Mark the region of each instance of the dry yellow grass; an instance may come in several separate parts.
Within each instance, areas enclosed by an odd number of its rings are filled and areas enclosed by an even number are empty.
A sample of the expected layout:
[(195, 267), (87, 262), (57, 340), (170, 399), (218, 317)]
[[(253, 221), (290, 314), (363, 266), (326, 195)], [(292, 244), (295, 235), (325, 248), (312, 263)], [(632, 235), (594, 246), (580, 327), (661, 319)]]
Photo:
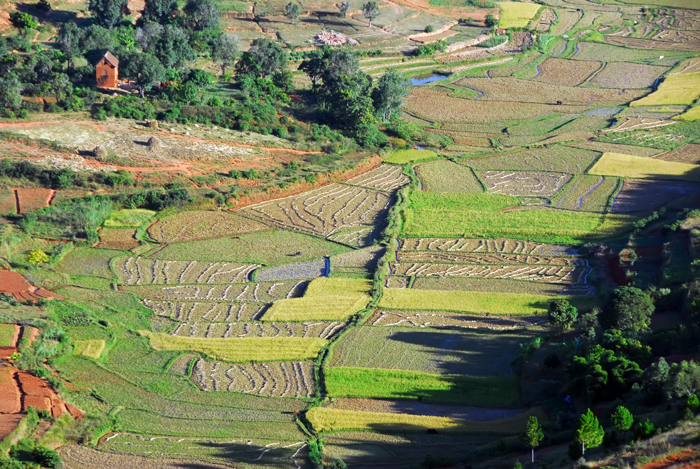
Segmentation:
[(694, 121), (700, 119), (700, 106), (696, 106), (691, 108), (684, 113), (674, 118), (674, 120), (689, 121)]
[(106, 340), (76, 340), (74, 343), (74, 350), (73, 354), (95, 359), (96, 360), (100, 358), (104, 351), (106, 347)]
[(589, 174), (644, 179), (673, 179), (691, 181), (700, 181), (700, 166), (684, 163), (672, 162), (637, 156), (613, 153), (605, 153), (594, 165), (589, 171)]
[(663, 81), (655, 92), (645, 97), (631, 103), (630, 106), (647, 106), (672, 104), (681, 105), (690, 105), (700, 97), (700, 73), (691, 73), (669, 76)]
[(316, 338), (281, 337), (203, 338), (179, 337), (140, 329), (140, 334), (149, 338), (151, 346), (156, 350), (167, 351), (178, 350), (200, 352), (214, 359), (235, 362), (259, 362), (281, 360), (304, 360), (316, 358), (320, 349), (328, 342), (324, 339)]
[(319, 278), (312, 281), (309, 285), (303, 297), (276, 301), (264, 315), (262, 320), (271, 321), (333, 320), (346, 319), (364, 308), (371, 300), (369, 293), (372, 281), (356, 279)]
[(502, 28), (526, 27), (531, 19), (536, 15), (541, 6), (536, 3), (506, 2), (499, 2), (500, 12), (499, 26)]
[(435, 429), (445, 433), (467, 433), (512, 435), (524, 431), (529, 416), (536, 415), (540, 421), (548, 419), (541, 407), (534, 408), (522, 414), (507, 419), (488, 421), (472, 421), (453, 418), (394, 413), (371, 412), (336, 409), (329, 407), (314, 407), (307, 412), (306, 416), (317, 432), (335, 431), (368, 430), (380, 432), (417, 432), (424, 433), (429, 429)]

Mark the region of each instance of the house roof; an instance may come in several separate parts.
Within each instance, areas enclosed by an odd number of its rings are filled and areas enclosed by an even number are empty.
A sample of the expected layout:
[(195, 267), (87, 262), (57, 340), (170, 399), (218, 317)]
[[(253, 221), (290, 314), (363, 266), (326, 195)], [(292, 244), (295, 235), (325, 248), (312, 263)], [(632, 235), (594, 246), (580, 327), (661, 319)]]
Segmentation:
[(104, 59), (105, 59), (112, 65), (116, 67), (119, 63), (119, 60), (115, 57), (108, 51), (103, 56), (98, 63)]

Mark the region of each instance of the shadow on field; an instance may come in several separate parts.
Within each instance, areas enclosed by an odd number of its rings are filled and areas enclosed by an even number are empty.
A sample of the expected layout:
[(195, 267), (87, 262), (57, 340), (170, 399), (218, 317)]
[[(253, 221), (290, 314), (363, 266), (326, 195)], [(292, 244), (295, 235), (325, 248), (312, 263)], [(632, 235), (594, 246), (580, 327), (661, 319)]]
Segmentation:
[[(252, 440), (245, 438), (239, 438), (225, 442), (201, 441), (195, 442), (207, 456), (233, 464), (238, 463), (243, 465), (253, 463), (257, 465), (274, 467), (293, 466), (304, 468), (311, 467), (308, 458), (308, 448), (304, 441), (291, 442), (287, 441), (271, 440), (270, 444), (262, 446), (252, 444)], [(198, 465), (196, 463), (183, 463), (180, 467), (190, 469), (207, 469), (215, 467), (223, 467), (206, 464)]]

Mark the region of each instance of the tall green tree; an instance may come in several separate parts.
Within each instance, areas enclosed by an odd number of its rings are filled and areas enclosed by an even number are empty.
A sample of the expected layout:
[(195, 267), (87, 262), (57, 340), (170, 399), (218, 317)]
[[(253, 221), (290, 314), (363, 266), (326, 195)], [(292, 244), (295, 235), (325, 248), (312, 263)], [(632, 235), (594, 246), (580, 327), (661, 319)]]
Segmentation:
[(238, 37), (227, 33), (222, 33), (212, 44), (211, 50), (212, 48), (211, 56), (214, 62), (218, 62), (222, 72), (222, 76), (226, 74), (226, 69), (234, 65), (239, 52), (239, 44)]
[(590, 408), (589, 408), (587, 412), (580, 417), (576, 431), (577, 440), (581, 445), (583, 455), (585, 455), (585, 450), (595, 448), (601, 445), (604, 437), (604, 430)]
[(412, 85), (410, 80), (406, 79), (395, 68), (390, 68), (380, 79), (377, 86), (372, 92), (372, 97), (377, 117), (384, 122), (394, 119), (400, 115), (401, 108), (407, 96)]
[(28, 13), (20, 12), (15, 12), (10, 15), (10, 20), (13, 26), (19, 30), (21, 36), (25, 37), (30, 29), (36, 29), (38, 26), (38, 19)]
[(634, 416), (626, 407), (622, 406), (618, 406), (615, 411), (612, 415), (612, 421), (615, 428), (622, 435), (631, 428), (634, 422)]
[(187, 62), (195, 58), (195, 54), (189, 42), (189, 37), (186, 31), (174, 25), (166, 25), (154, 48), (154, 54), (161, 62), (164, 67), (170, 69), (178, 69), (184, 67)]
[(652, 363), (644, 372), (642, 379), (644, 391), (654, 400), (662, 400), (664, 397), (664, 390), (669, 377), (670, 367), (664, 357), (660, 357), (657, 362)]
[(539, 446), (544, 438), (544, 434), (536, 416), (530, 416), (527, 423), (526, 429), (522, 436), (522, 440), (527, 446), (531, 448), (531, 461), (534, 465), (534, 454), (535, 448)]
[(142, 15), (143, 20), (147, 22), (155, 22), (157, 23), (166, 22), (169, 16), (174, 12), (178, 10), (177, 0), (146, 0), (144, 9)]
[(132, 79), (136, 85), (142, 98), (145, 98), (145, 92), (151, 89), (154, 82), (162, 81), (166, 75), (166, 71), (164, 67), (158, 59), (149, 53), (134, 53), (127, 58), (126, 62), (122, 67), (122, 74), (127, 77)]
[(369, 1), (363, 5), (363, 16), (369, 20), (369, 26), (371, 29), (373, 19), (375, 19), (379, 14), (379, 8), (376, 1)]
[(164, 28), (160, 23), (150, 22), (137, 29), (135, 37), (136, 40), (144, 52), (154, 52), (157, 43), (160, 39), (163, 33)]
[(82, 32), (74, 21), (66, 21), (61, 27), (58, 37), (58, 42), (60, 46), (60, 50), (65, 54), (69, 68), (73, 68), (75, 59), (81, 55), (80, 42)]
[(188, 25), (193, 29), (201, 31), (208, 29), (214, 29), (218, 28), (220, 15), (218, 6), (211, 0), (188, 0), (183, 10), (186, 15)]
[(281, 46), (267, 39), (259, 38), (253, 41), (249, 50), (243, 53), (240, 60), (236, 63), (236, 70), (238, 74), (245, 75), (250, 75), (261, 78), (266, 78), (272, 75), (279, 70), (286, 68), (288, 63), (287, 54)]
[(692, 360), (690, 361), (683, 361), (672, 365), (669, 372), (669, 377), (666, 386), (667, 393), (669, 397), (687, 397), (700, 391), (700, 365)]
[(321, 79), (326, 68), (326, 63), (324, 59), (320, 57), (315, 57), (313, 58), (304, 60), (299, 66), (297, 70), (303, 71), (309, 78), (312, 84), (312, 89), (316, 90), (318, 84)]
[(13, 73), (8, 73), (0, 75), (0, 106), (3, 108), (15, 109), (19, 108), (22, 102), (22, 95), (21, 97), (22, 86), (17, 76)]
[(300, 6), (296, 3), (292, 1), (288, 3), (285, 7), (285, 14), (290, 20), (293, 25), (299, 17), (301, 12)]
[(360, 66), (358, 58), (354, 53), (346, 49), (337, 49), (324, 52), (325, 69), (323, 72), (324, 87), (333, 87), (335, 82), (339, 77), (346, 76), (352, 76), (360, 73)]
[(88, 8), (92, 14), (97, 24), (106, 28), (111, 29), (121, 21), (123, 17), (129, 14), (128, 4), (128, 0), (89, 0)]
[(624, 286), (618, 288), (613, 291), (605, 307), (603, 319), (604, 326), (614, 328), (628, 334), (635, 334), (648, 328), (651, 321), (651, 316), (654, 311), (654, 306), (649, 296), (641, 290), (635, 287)]
[(567, 370), (573, 381), (575, 387), (587, 391), (589, 400), (606, 399), (614, 399), (629, 391), (634, 383), (638, 381), (642, 373), (638, 364), (615, 352), (604, 348), (599, 344), (594, 347), (589, 348), (583, 355), (575, 356)]
[(577, 308), (570, 304), (568, 300), (564, 299), (558, 299), (550, 303), (549, 312), (549, 320), (554, 326), (561, 330), (568, 330), (578, 318), (578, 312)]

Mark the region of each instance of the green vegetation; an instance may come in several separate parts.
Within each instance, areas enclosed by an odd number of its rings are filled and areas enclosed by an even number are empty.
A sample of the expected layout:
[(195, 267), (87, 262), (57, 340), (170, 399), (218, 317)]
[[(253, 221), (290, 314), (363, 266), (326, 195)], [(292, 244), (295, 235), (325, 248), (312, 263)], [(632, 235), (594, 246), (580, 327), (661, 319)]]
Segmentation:
[(526, 27), (532, 18), (534, 18), (540, 8), (540, 5), (535, 3), (507, 2), (499, 2), (500, 13), (499, 26), (504, 29), (517, 27), (519, 28)]
[(388, 157), (384, 158), (384, 162), (403, 165), (404, 164), (432, 159), (436, 157), (436, 153), (431, 151), (411, 150), (396, 150)]
[(105, 340), (101, 340), (79, 340), (75, 341), (74, 346), (74, 354), (79, 355), (98, 360), (104, 352), (106, 347), (106, 343)]
[(137, 209), (131, 209), (129, 210), (121, 210), (113, 212), (110, 217), (104, 222), (104, 226), (111, 227), (139, 227), (151, 219), (157, 214), (153, 210)]
[(15, 325), (11, 324), (0, 324), (0, 347), (8, 347), (12, 345), (12, 341), (14, 334), (15, 329)]

